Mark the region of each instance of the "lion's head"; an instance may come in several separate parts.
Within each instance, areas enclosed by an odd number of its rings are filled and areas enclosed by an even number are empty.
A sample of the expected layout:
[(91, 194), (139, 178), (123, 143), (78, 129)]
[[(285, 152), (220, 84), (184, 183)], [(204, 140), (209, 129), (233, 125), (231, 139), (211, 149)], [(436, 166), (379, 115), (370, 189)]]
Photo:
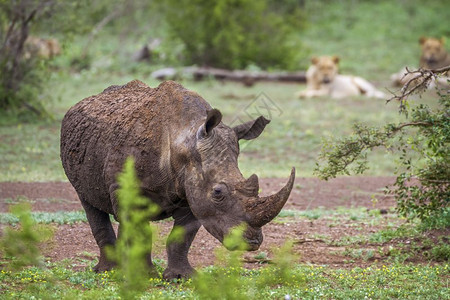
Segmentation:
[(422, 50), (421, 63), (421, 67), (428, 68), (433, 68), (433, 64), (434, 65), (438, 64), (446, 59), (447, 53), (444, 46), (444, 38), (439, 39), (426, 37), (421, 37), (419, 40)]
[(338, 72), (338, 67), (339, 57), (335, 56), (322, 56), (318, 57), (313, 57), (311, 60), (312, 64), (317, 68), (314, 75), (316, 81), (325, 84), (331, 83), (334, 79)]

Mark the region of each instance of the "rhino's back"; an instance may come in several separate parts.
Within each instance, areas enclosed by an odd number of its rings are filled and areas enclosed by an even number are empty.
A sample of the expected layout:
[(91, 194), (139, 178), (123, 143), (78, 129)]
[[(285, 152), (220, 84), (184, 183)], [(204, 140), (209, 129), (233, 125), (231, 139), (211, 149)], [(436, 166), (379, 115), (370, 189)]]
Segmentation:
[(174, 82), (165, 82), (156, 88), (151, 88), (139, 81), (135, 80), (123, 86), (113, 86), (108, 88), (100, 94), (86, 98), (71, 108), (64, 117), (61, 130), (61, 157), (64, 169), (68, 178), (79, 194), (89, 202), (96, 202), (100, 209), (112, 213), (110, 205), (106, 204), (109, 199), (109, 187), (122, 167), (124, 159), (130, 155), (135, 156), (138, 172), (155, 172), (147, 175), (158, 178), (158, 166), (161, 153), (161, 141), (164, 133), (174, 126), (184, 126), (189, 123), (189, 118), (197, 118), (204, 115), (209, 106), (200, 96), (185, 89), (180, 85)]

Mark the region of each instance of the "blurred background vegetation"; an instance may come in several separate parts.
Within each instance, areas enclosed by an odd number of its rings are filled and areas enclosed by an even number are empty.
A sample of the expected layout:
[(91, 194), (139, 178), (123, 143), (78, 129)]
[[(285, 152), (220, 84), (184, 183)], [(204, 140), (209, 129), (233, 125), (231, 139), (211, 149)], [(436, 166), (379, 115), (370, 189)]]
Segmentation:
[[(449, 1), (393, 0), (370, 1), (366, 0), (279, 0), (156, 1), (136, 0), (95, 1), (27, 0), (0, 0), (0, 181), (33, 181), (66, 180), (59, 161), (59, 123), (68, 108), (85, 97), (99, 93), (109, 85), (122, 84), (137, 78), (154, 87), (160, 83), (150, 75), (156, 70), (167, 67), (207, 66), (231, 69), (264, 70), (306, 70), (312, 55), (340, 55), (342, 73), (359, 75), (372, 81), (381, 89), (391, 86), (389, 76), (404, 66), (418, 67), (420, 51), (418, 40), (420, 36), (449, 37), (448, 15)], [(386, 106), (383, 101), (360, 98), (337, 100), (327, 99), (297, 100), (294, 94), (301, 88), (298, 84), (258, 83), (248, 88), (238, 83), (207, 80), (198, 83), (189, 78), (178, 78), (186, 87), (196, 91), (225, 114), (225, 122), (232, 122), (238, 113), (262, 93), (275, 102), (281, 111), (260, 138), (243, 149), (241, 165), (245, 176), (255, 172), (267, 177), (287, 176), (290, 165), (296, 165), (300, 176), (311, 176), (322, 137), (348, 134), (354, 122), (364, 121), (372, 125), (401, 120), (396, 105)], [(28, 54), (26, 38), (30, 36), (58, 40), (61, 53), (48, 58)], [(369, 175), (390, 175), (394, 170), (392, 153), (381, 150), (374, 155)], [(423, 98), (432, 105), (437, 98), (429, 92)]]

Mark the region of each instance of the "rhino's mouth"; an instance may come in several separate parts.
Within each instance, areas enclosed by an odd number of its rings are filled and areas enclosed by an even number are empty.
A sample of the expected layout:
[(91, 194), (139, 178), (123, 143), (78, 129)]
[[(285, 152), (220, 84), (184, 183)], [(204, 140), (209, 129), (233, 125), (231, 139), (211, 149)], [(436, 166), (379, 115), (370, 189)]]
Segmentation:
[[(247, 227), (242, 236), (243, 241), (246, 245), (245, 250), (250, 251), (254, 251), (258, 250), (263, 241), (263, 236), (261, 228), (255, 228), (251, 226), (247, 225)], [(241, 245), (238, 243), (224, 243), (224, 235), (222, 234), (215, 235), (214, 230), (210, 231), (206, 226), (205, 229), (218, 239), (227, 249), (231, 251), (238, 250), (243, 250)]]
[(250, 226), (248, 226), (246, 231), (245, 232), (244, 231), (243, 238), (247, 245), (247, 250), (250, 251), (254, 251), (258, 250), (263, 241), (263, 236), (261, 228), (254, 228)]
[(260, 246), (262, 241), (261, 241), (254, 239), (252, 240), (246, 240), (247, 246), (248, 246), (247, 250), (250, 251), (254, 251), (258, 250)]
[[(248, 240), (250, 239), (244, 239), (246, 246), (245, 250), (250, 251), (257, 251), (262, 243), (262, 239), (254, 239)], [(239, 245), (234, 245), (232, 246), (226, 246), (227, 250), (233, 251), (236, 250), (242, 250)]]

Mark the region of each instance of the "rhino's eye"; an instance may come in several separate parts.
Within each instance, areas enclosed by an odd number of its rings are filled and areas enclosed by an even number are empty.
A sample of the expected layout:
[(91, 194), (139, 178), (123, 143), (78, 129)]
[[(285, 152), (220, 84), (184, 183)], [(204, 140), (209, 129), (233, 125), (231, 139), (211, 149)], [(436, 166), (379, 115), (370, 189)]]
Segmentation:
[(226, 186), (220, 184), (213, 187), (212, 193), (212, 197), (216, 200), (220, 200), (224, 197), (226, 189)]

